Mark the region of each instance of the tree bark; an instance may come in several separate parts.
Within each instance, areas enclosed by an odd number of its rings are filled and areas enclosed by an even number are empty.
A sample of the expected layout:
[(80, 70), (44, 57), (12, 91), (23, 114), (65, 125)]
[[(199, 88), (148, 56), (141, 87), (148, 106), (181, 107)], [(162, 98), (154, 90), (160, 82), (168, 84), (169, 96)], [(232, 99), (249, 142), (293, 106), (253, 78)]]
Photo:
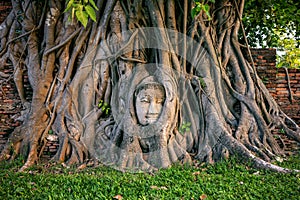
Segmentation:
[[(210, 1), (204, 2), (210, 7), (209, 11), (211, 19), (203, 9), (193, 19), (190, 14), (195, 4), (192, 0), (179, 1), (169, 0), (133, 0), (95, 1), (99, 9), (96, 23), (90, 20), (85, 29), (77, 22), (68, 21), (69, 12), (63, 12), (66, 6), (64, 1), (54, 0), (44, 2), (26, 1), (13, 1), (13, 10), (2, 25), (4, 28), (0, 30), (1, 40), (1, 65), (11, 61), (15, 69), (15, 82), (25, 110), (23, 124), (11, 134), (9, 141), (1, 154), (1, 159), (14, 159), (16, 155), (23, 153), (27, 159), (21, 171), (26, 169), (38, 161), (49, 133), (55, 133), (59, 138), (59, 149), (53, 160), (69, 164), (82, 163), (91, 158), (123, 171), (151, 171), (167, 167), (176, 162), (190, 162), (194, 159), (204, 162), (212, 163), (236, 154), (254, 163), (256, 167), (269, 169), (280, 172), (289, 172), (294, 171), (269, 164), (277, 157), (286, 156), (271, 133), (271, 127), (282, 127), (290, 137), (300, 142), (300, 127), (282, 112), (257, 75), (254, 66), (248, 63), (242, 53), (238, 40), (244, 0), (219, 0), (214, 3)], [(25, 100), (21, 76), (26, 68), (33, 93), (31, 103)], [(141, 115), (147, 110), (144, 122)], [(144, 108), (138, 107), (139, 98)], [(19, 36), (16, 30), (22, 31)]]

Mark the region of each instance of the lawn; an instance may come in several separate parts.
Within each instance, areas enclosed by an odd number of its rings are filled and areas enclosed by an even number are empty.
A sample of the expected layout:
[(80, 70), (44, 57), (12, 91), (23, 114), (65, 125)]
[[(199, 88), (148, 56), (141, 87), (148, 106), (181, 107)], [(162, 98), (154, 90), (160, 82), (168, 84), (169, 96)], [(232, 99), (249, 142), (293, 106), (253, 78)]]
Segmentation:
[[(214, 165), (204, 165), (197, 167), (176, 165), (167, 169), (163, 169), (154, 174), (141, 173), (137, 174), (123, 173), (107, 167), (87, 168), (83, 170), (77, 170), (74, 168), (66, 168), (61, 165), (57, 165), (49, 167), (40, 165), (35, 166), (25, 173), (16, 172), (23, 162), (20, 159), (12, 163), (4, 162), (0, 163), (0, 199), (87, 199), (197, 199), (290, 199), (300, 199), (300, 174), (280, 174), (265, 170), (259, 170), (251, 168), (248, 164), (239, 164), (234, 158), (227, 161), (223, 161)], [(280, 164), (281, 165), (287, 167), (300, 169), (300, 153), (296, 156), (292, 157)]]

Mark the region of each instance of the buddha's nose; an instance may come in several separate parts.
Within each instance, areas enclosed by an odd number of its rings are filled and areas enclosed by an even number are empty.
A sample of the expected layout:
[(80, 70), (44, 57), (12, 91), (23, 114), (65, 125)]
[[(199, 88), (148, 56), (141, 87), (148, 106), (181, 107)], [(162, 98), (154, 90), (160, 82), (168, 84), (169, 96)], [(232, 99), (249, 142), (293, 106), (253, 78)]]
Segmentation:
[(156, 115), (159, 114), (160, 109), (160, 105), (156, 103), (153, 101), (151, 101), (150, 104), (148, 112), (148, 114)]

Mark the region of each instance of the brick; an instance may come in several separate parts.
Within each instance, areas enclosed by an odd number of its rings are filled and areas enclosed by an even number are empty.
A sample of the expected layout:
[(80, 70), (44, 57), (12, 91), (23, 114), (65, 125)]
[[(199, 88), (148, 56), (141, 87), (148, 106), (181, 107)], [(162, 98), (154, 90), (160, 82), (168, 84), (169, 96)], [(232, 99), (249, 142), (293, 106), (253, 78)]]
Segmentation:
[(277, 84), (277, 88), (287, 88), (288, 86), (288, 84)]
[(274, 88), (278, 85), (275, 83), (269, 83), (265, 85), (268, 87), (266, 88), (270, 89)]
[(287, 83), (287, 80), (276, 80), (277, 85), (278, 84), (283, 83)]
[(290, 78), (290, 84), (297, 84), (299, 82), (296, 80), (294, 80)]
[(276, 76), (278, 78), (286, 78), (286, 74), (284, 73), (277, 73)]
[(280, 92), (283, 91), (287, 91), (289, 90), (285, 87), (277, 87), (276, 90), (276, 91)]

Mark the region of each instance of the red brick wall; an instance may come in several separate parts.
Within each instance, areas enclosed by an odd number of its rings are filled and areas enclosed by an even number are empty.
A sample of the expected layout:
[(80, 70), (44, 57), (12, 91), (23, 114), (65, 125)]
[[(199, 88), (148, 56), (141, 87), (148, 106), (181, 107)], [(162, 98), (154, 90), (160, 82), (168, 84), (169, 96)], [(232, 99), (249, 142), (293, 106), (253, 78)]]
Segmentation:
[[(11, 65), (0, 66), (0, 71), (5, 74), (10, 76), (4, 79), (0, 78), (0, 83), (2, 82), (2, 85), (0, 84), (0, 152), (4, 146), (7, 141), (9, 135), (14, 129), (16, 127), (20, 125), (20, 122), (16, 121), (15, 118), (19, 117), (22, 110), (21, 101), (14, 83), (13, 77), (13, 73), (14, 69)], [(44, 150), (43, 158), (48, 158), (52, 156), (57, 150), (58, 144), (56, 138), (52, 138), (52, 141), (48, 142)], [(0, 6), (0, 23), (2, 23), (7, 15), (8, 15), (11, 9), (11, 5), (10, 0), (1, 1)], [(31, 88), (29, 84), (28, 78), (25, 70), (24, 79), (24, 86), (26, 93), (26, 98), (29, 102), (31, 100), (32, 92)]]
[[(287, 74), (284, 68), (278, 69), (276, 67), (276, 49), (251, 49), (252, 58), (258, 74), (263, 81), (270, 93), (276, 101), (282, 110), (290, 117), (300, 126), (300, 70), (292, 69), (287, 69)], [(277, 140), (283, 140), (285, 144), (285, 150), (287, 154), (291, 154), (296, 151), (300, 149), (300, 145), (296, 142), (288, 138), (280, 129), (280, 127), (279, 127), (271, 132), (276, 136)], [(291, 92), (289, 92), (288, 85), (288, 77), (290, 82)], [(249, 60), (250, 60), (248, 54), (244, 53)], [(292, 101), (289, 94), (292, 94), (293, 99)]]
[(0, 5), (0, 24), (3, 20), (4, 22), (4, 20), (9, 13), (11, 9), (11, 1), (9, 0), (1, 0)]
[[(11, 119), (11, 116), (19, 112), (18, 110), (14, 108), (17, 103), (13, 105), (13, 99), (15, 99), (15, 95), (16, 91), (14, 90), (14, 86), (13, 82), (9, 81), (8, 80), (0, 89), (0, 151), (6, 142), (6, 140), (8, 135), (14, 128), (15, 127), (19, 125), (20, 124)], [(1, 1), (0, 4), (0, 23), (2, 23), (11, 10), (11, 5), (10, 1)], [(10, 70), (8, 66), (4, 68), (0, 68), (1, 73), (2, 72), (7, 73), (11, 72), (11, 68)], [(0, 81), (2, 81), (1, 78)]]
[[(298, 125), (300, 125), (300, 70), (292, 69), (288, 69), (287, 72), (283, 69), (278, 69), (276, 76), (276, 92), (275, 99), (278, 103), (282, 110), (295, 120)], [(289, 90), (288, 83), (288, 79), (289, 77), (290, 87), (290, 92)]]
[[(276, 69), (276, 49), (251, 49), (253, 60), (258, 74), (263, 81), (266, 86), (273, 97), (277, 102), (281, 109), (290, 117), (295, 120), (298, 125), (300, 125), (300, 69), (288, 69), (287, 75), (284, 68)], [(288, 87), (288, 77), (290, 84), (291, 90), (291, 94), (293, 98), (292, 102), (290, 99), (290, 93)]]

